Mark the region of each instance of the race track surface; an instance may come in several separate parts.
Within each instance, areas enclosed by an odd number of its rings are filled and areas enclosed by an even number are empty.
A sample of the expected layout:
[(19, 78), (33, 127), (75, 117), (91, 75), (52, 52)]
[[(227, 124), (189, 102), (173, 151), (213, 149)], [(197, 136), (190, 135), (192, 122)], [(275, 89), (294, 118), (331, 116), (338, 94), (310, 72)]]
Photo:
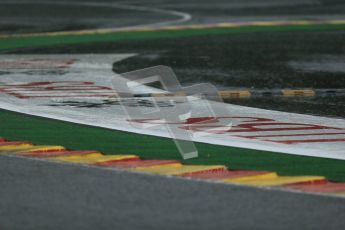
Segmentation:
[(342, 229), (345, 223), (343, 216), (345, 209), (345, 199), (280, 191), (194, 181), (183, 179), (141, 174), (118, 170), (108, 170), (89, 167), (48, 162), (4, 156), (0, 156), (0, 172), (2, 176), (0, 183), (0, 228), (5, 230), (10, 229), (181, 229), (260, 229), (271, 230), (290, 229), (321, 230)]
[(225, 22), (239, 22), (285, 20), (305, 20), (344, 19), (345, 7), (345, 3), (340, 0), (269, 0), (264, 2), (260, 0), (216, 0), (212, 1), (202, 0), (177, 1), (173, 0), (139, 0), (129, 1), (107, 0), (98, 1), (90, 0), (57, 1), (52, 0), (2, 0), (0, 3), (0, 34), (13, 33), (25, 33), (89, 29), (112, 28), (147, 26), (157, 27), (167, 25), (192, 24), (218, 23)]
[[(343, 229), (345, 225), (345, 199), (324, 195), (307, 194), (199, 181), (91, 167), (57, 163), (0, 155), (0, 229), (200, 229), (303, 229), (322, 230)], [(327, 29), (327, 25), (316, 26), (311, 29), (279, 30), (275, 26), (263, 32), (251, 31), (235, 33), (208, 34), (212, 28), (196, 36), (181, 36), (176, 32), (176, 37), (167, 37), (144, 39), (146, 35), (134, 40), (135, 34), (126, 35), (118, 40), (111, 38), (102, 42), (92, 42), (61, 44), (57, 41), (40, 46), (25, 47), (25, 40), (6, 41), (11, 45), (0, 50), (0, 54), (60, 54), (101, 53), (136, 53), (136, 55), (113, 65), (113, 71), (120, 73), (160, 64), (171, 66), (177, 73), (182, 83), (188, 85), (207, 81), (222, 89), (266, 89), (273, 90), (292, 87), (326, 89), (345, 89), (344, 49), (345, 33), (343, 28)], [(242, 23), (258, 21), (313, 20), (345, 20), (345, 0), (187, 0), (133, 0), (127, 1), (105, 0), (100, 1), (92, 0), (0, 0), (0, 36), (6, 35), (85, 30), (136, 28), (158, 28), (162, 26), (204, 24), (228, 22)], [(10, 138), (50, 144), (57, 140), (71, 149), (83, 149), (82, 141), (97, 150), (111, 149), (113, 142), (89, 142), (92, 132), (61, 130), (65, 125), (46, 135), (43, 131), (52, 130), (51, 126), (40, 126), (39, 118), (26, 118), (1, 110), (2, 127), (22, 127), (4, 131)], [(260, 108), (344, 119), (344, 95), (335, 97), (295, 98), (272, 98), (228, 99), (228, 103)], [(267, 170), (269, 163), (272, 169), (295, 167), (303, 171), (326, 170), (334, 178), (344, 178), (342, 162), (315, 158), (294, 160), (291, 156), (274, 157), (263, 152), (258, 159), (253, 160), (254, 153), (229, 149), (232, 159), (226, 163), (250, 169), (254, 165), (260, 170)], [(169, 157), (175, 149), (163, 149), (173, 144), (160, 140), (150, 147), (145, 136), (140, 139), (126, 134), (115, 140), (122, 143), (117, 150), (132, 151), (136, 139), (135, 153), (151, 157), (158, 152)], [(73, 139), (62, 135), (74, 133)], [(99, 135), (95, 140), (100, 140), (105, 136)], [(109, 141), (116, 136), (107, 135)], [(211, 149), (203, 148), (204, 154)], [(229, 153), (220, 148), (222, 154)]]

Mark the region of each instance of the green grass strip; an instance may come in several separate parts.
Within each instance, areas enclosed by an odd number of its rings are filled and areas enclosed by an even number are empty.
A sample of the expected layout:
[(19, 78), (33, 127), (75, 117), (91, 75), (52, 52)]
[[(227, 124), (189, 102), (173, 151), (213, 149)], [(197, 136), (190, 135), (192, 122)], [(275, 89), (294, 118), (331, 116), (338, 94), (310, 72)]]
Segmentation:
[[(172, 159), (181, 160), (181, 157), (171, 139), (149, 136), (88, 126), (21, 114), (2, 110), (0, 110), (0, 135), (5, 138), (15, 141), (31, 141), (35, 144), (47, 145), (62, 145), (70, 149), (83, 150), (98, 150), (108, 154), (136, 154), (145, 159)], [(196, 143), (199, 153), (199, 158), (185, 161), (185, 163), (192, 164), (222, 164), (227, 166), (232, 169), (264, 170), (275, 171), (282, 175), (320, 175), (325, 176), (329, 179), (337, 181), (345, 181), (345, 172), (344, 161), (310, 157), (297, 156), (285, 154), (254, 150), (228, 147), (206, 144)]]
[(215, 28), (193, 29), (171, 30), (149, 31), (125, 32), (100, 33), (96, 34), (72, 35), (48, 35), (25, 37), (16, 37), (0, 38), (0, 50), (3, 51), (21, 48), (30, 47), (30, 48), (35, 47), (50, 46), (86, 43), (97, 42), (109, 42), (129, 40), (143, 40), (148, 39), (171, 38), (218, 34), (244, 33), (251, 32), (289, 31), (300, 30), (304, 31), (315, 30), (345, 30), (345, 24), (309, 24), (307, 25), (296, 25), (262, 26), (247, 26), (227, 28)]

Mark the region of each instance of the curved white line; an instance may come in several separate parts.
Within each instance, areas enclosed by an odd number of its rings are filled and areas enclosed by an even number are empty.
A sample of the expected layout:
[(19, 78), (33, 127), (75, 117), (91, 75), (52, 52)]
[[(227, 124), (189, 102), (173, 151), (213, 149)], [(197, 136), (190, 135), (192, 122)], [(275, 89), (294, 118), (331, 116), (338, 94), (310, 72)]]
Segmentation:
[[(147, 26), (154, 27), (163, 26), (176, 24), (180, 24), (188, 21), (192, 19), (192, 16), (189, 14), (184, 12), (169, 10), (162, 9), (149, 7), (140, 6), (136, 6), (124, 4), (106, 3), (85, 3), (85, 5), (90, 6), (96, 6), (110, 7), (127, 9), (132, 10), (144, 11), (156, 13), (166, 14), (174, 16), (180, 17), (180, 19), (154, 23), (142, 25), (132, 26), (130, 27), (149, 27)], [(74, 3), (76, 2), (71, 2)]]
[[(147, 24), (141, 24), (132, 26), (124, 27), (103, 28), (95, 29), (94, 31), (105, 29), (115, 29), (113, 30), (122, 29), (136, 28), (149, 27), (158, 27), (163, 26), (180, 24), (188, 21), (192, 19), (191, 15), (187, 13), (178, 11), (162, 9), (157, 8), (140, 6), (136, 6), (119, 3), (107, 3), (101, 2), (103, 3), (95, 2), (78, 2), (72, 1), (66, 2), (62, 1), (58, 2), (34, 1), (27, 2), (25, 1), (2, 1), (2, 3), (13, 4), (18, 4), (22, 3), (29, 4), (38, 4), (51, 5), (82, 6), (105, 7), (122, 9), (142, 11), (163, 14), (175, 16), (180, 18), (178, 19)], [(77, 30), (80, 31), (85, 31), (83, 30)], [(86, 29), (88, 31), (92, 31), (87, 29)]]

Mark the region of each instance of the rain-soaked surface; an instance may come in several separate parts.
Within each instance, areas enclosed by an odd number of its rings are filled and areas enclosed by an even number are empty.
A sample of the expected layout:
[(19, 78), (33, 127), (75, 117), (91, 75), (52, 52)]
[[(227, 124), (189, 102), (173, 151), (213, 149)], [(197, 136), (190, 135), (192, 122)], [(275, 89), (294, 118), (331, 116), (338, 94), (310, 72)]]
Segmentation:
[(69, 1), (65, 0), (61, 1), (51, 0), (0, 0), (0, 34), (11, 33), (20, 33), (86, 29), (124, 27), (142, 25), (153, 24), (161, 22), (173, 22), (189, 15), (188, 20), (183, 20), (179, 22), (185, 24), (208, 23), (231, 22), (265, 21), (276, 20), (303, 20), (344, 19), (345, 9), (345, 2), (342, 0), (278, 0), (215, 0), (211, 1), (205, 0), (133, 0), (129, 1), (109, 0), (73, 0)]
[[(172, 178), (168, 179), (144, 174), (140, 175), (114, 170), (100, 170), (96, 168), (59, 164), (49, 164), (45, 162), (1, 156), (0, 212), (4, 214), (0, 222), (0, 228), (32, 228), (46, 226), (52, 229), (59, 229), (62, 223), (64, 229), (110, 229), (125, 229), (146, 228), (163, 229), (168, 227), (175, 229), (213, 229), (215, 225), (219, 229), (298, 229), (302, 226), (307, 229), (341, 229), (344, 225), (344, 199), (258, 189), (254, 188), (203, 183)], [(183, 86), (203, 82), (209, 82), (221, 89), (242, 89), (274, 91), (284, 88), (310, 88), (320, 91), (324, 90), (342, 92), (345, 88), (345, 31), (337, 30), (315, 31), (256, 32), (237, 34), (201, 36), (140, 41), (127, 41), (19, 49), (0, 53), (44, 54), (99, 53), (136, 53), (137, 55), (113, 64), (113, 71), (120, 73), (157, 65), (172, 66)], [(127, 1), (107, 0), (0, 0), (0, 35), (9, 34), (125, 27), (179, 23), (186, 24), (280, 20), (345, 20), (345, 0), (148, 0), (131, 0)], [(226, 102), (246, 106), (331, 117), (345, 118), (345, 95), (340, 93), (305, 97), (294, 97), (288, 98), (268, 96), (226, 100)], [(321, 166), (304, 158), (302, 167), (312, 170)], [(76, 135), (73, 129), (62, 133), (69, 138)], [(254, 161), (262, 167), (264, 158), (257, 157)], [(290, 164), (283, 157), (277, 167)], [(23, 130), (12, 130), (27, 135), (26, 124)], [(248, 161), (248, 156), (238, 154), (238, 158)], [(267, 162), (279, 162), (273, 158)], [(114, 141), (110, 137), (104, 140)], [(295, 165), (299, 161), (290, 161)], [(3, 123), (7, 124), (6, 116)], [(341, 170), (336, 173), (342, 175)]]
[[(309, 88), (320, 90), (345, 89), (345, 32), (340, 30), (334, 31), (316, 31), (270, 32), (218, 35), (168, 39), (75, 45), (20, 50), (12, 51), (16, 53), (138, 53), (136, 56), (114, 64), (114, 71), (120, 73), (157, 65), (167, 65), (173, 68), (182, 84), (187, 85), (200, 82), (209, 82), (222, 89), (278, 90), (285, 88)], [(0, 33), (15, 33), (120, 27), (152, 24), (163, 21), (167, 22), (182, 18), (168, 11), (183, 12), (192, 16), (185, 24), (199, 23), (228, 22), (267, 20), (345, 19), (345, 2), (341, 0), (301, 0), (261, 1), (257, 0), (233, 1), (220, 0), (214, 1), (165, 1), (161, 0), (120, 2), (111, 0), (98, 2), (92, 1), (47, 1), (43, 4), (39, 1), (28, 0), (24, 1), (0, 1)], [(250, 106), (276, 110), (334, 117), (345, 117), (344, 109), (345, 105), (344, 94), (338, 94), (305, 98), (275, 98), (271, 97), (227, 100), (227, 102)], [(166, 10), (166, 12), (151, 11), (153, 7)]]

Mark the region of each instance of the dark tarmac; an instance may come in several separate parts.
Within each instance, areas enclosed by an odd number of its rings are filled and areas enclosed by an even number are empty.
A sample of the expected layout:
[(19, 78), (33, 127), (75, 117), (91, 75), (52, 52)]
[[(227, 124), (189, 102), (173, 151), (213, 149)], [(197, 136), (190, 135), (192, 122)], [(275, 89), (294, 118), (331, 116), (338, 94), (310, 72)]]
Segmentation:
[(0, 230), (21, 229), (137, 229), (237, 229), (256, 229), (275, 230), (286, 229), (323, 230), (342, 229), (345, 223), (344, 215), (345, 211), (345, 199), (280, 191), (211, 183), (175, 178), (169, 178), (118, 170), (111, 170), (67, 164), (62, 164), (29, 159), (0, 156)]
[(128, 1), (110, 0), (103, 0), (99, 1), (91, 0), (74, 0), (70, 1), (42, 0), (0, 0), (0, 34), (13, 33), (25, 33), (104, 28), (113, 28), (143, 26), (148, 25), (155, 26), (181, 24), (188, 24), (230, 22), (264, 21), (279, 20), (303, 20), (344, 19), (345, 11), (345, 2), (341, 0), (267, 0), (217, 0), (210, 1), (204, 0), (132, 0)]

